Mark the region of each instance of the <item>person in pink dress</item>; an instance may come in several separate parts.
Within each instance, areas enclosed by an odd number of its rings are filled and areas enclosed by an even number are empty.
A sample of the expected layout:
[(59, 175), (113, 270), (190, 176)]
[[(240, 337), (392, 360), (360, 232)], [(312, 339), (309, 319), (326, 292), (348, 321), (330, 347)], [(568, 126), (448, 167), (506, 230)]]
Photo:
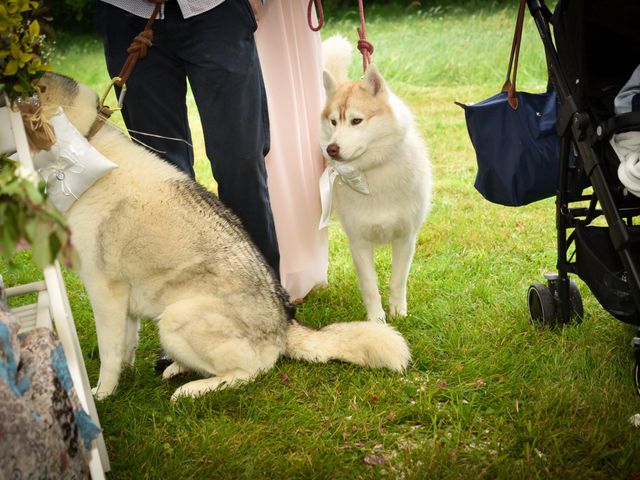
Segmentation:
[(321, 206), (318, 182), (324, 168), (318, 137), (323, 100), (321, 42), (319, 33), (311, 30), (307, 21), (307, 0), (269, 0), (263, 3), (259, 0), (253, 2), (258, 22), (258, 28), (255, 35), (267, 94), (271, 136), (271, 147), (266, 159), (269, 189), (277, 236), (280, 248), (280, 280), (293, 301), (300, 301), (316, 286), (327, 285), (328, 243), (327, 228), (318, 229), (321, 212)]

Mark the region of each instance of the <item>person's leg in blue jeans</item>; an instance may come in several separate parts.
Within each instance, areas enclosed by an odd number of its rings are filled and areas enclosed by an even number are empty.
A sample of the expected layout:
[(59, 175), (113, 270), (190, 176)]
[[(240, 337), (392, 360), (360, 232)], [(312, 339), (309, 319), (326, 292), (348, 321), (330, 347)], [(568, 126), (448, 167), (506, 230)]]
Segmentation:
[[(186, 107), (186, 76), (191, 84), (203, 126), (206, 149), (218, 187), (219, 197), (239, 218), (277, 276), (279, 272), (279, 253), (268, 193), (264, 157), (268, 149), (268, 113), (261, 73), (253, 36), (255, 21), (248, 2), (244, 0), (227, 0), (218, 7), (199, 15), (184, 20), (176, 2), (168, 2), (165, 6), (165, 19), (156, 21), (153, 26), (154, 36), (153, 44), (146, 57), (138, 62), (128, 82), (123, 114), (127, 127), (132, 130), (168, 137), (174, 137), (191, 142)], [(108, 5), (101, 5), (107, 64), (112, 77), (119, 72), (127, 55), (126, 50), (133, 38), (144, 28), (145, 20)], [(156, 150), (164, 158), (193, 177), (193, 151), (185, 142), (132, 133), (134, 137)]]

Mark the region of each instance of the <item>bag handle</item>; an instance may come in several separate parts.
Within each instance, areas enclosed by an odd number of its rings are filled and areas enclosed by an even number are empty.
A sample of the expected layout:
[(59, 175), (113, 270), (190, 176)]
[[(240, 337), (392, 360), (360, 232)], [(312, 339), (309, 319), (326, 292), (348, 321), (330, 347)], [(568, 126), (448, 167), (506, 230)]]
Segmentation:
[(506, 79), (501, 91), (503, 92), (507, 92), (507, 100), (509, 105), (515, 110), (518, 106), (518, 100), (516, 96), (516, 81), (519, 55), (523, 28), (526, 0), (520, 0), (520, 2), (513, 39), (509, 62)]

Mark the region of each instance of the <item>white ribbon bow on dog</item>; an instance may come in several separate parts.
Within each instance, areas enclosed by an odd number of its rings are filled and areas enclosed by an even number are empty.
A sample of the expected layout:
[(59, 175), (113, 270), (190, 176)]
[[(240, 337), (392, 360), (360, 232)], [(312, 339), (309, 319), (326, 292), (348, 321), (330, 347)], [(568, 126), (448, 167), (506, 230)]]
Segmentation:
[(67, 173), (80, 174), (86, 169), (77, 159), (70, 158), (62, 154), (53, 154), (51, 158), (51, 164), (37, 170), (38, 174), (45, 180), (47, 193), (51, 194), (54, 189), (53, 187), (58, 184), (60, 188), (60, 192), (65, 196), (71, 196), (78, 200), (78, 197), (72, 190), (68, 184)]
[(369, 194), (369, 189), (366, 177), (363, 172), (358, 169), (347, 164), (329, 160), (328, 165), (324, 171), (319, 181), (322, 210), (322, 213), (318, 229), (324, 228), (329, 224), (329, 220), (332, 203), (332, 196), (333, 184), (337, 176), (340, 177), (340, 181), (344, 183), (356, 192), (363, 194)]

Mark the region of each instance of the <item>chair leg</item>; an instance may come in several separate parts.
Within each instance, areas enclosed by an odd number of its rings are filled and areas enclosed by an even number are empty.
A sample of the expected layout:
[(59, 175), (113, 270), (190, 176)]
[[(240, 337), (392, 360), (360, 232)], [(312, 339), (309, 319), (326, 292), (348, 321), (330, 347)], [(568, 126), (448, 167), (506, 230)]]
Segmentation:
[[(89, 414), (96, 425), (100, 426), (99, 420), (78, 338), (61, 270), (59, 265), (56, 261), (55, 264), (44, 268), (44, 278), (49, 296), (52, 316), (56, 331), (66, 356), (70, 373), (82, 405)], [(108, 456), (103, 436), (101, 433), (97, 438), (91, 451), (90, 470), (93, 479), (104, 479), (104, 472), (110, 471)]]

